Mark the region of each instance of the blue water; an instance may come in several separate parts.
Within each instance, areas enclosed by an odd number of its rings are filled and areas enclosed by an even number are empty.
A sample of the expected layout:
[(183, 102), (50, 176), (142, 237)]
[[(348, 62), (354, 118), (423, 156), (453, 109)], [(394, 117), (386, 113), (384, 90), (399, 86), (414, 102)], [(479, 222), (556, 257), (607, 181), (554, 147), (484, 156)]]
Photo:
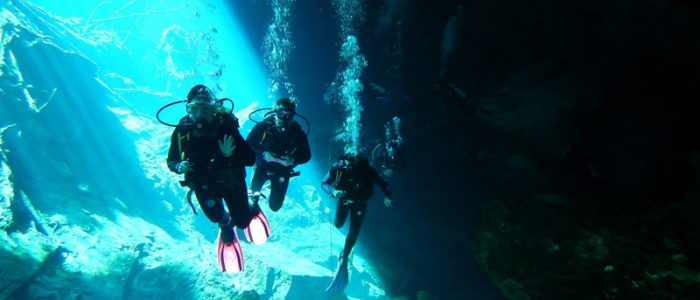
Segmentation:
[[(170, 0), (136, 1), (88, 1), (21, 0), (2, 3), (2, 61), (0, 127), (1, 136), (0, 203), (0, 279), (0, 299), (227, 299), (239, 296), (243, 299), (322, 299), (325, 287), (329, 284), (346, 230), (332, 227), (334, 204), (319, 187), (331, 159), (343, 152), (367, 152), (375, 146), (366, 135), (389, 139), (401, 133), (391, 118), (374, 122), (387, 125), (387, 131), (366, 132), (362, 91), (369, 87), (362, 77), (369, 63), (358, 40), (358, 25), (362, 18), (363, 1), (337, 0), (313, 10), (294, 10), (303, 5), (292, 0), (255, 1), (245, 4), (221, 0), (201, 1)], [(283, 209), (276, 213), (266, 211), (274, 234), (265, 246), (242, 245), (247, 268), (234, 276), (217, 271), (215, 245), (217, 227), (200, 214), (195, 217), (184, 199), (185, 191), (178, 185), (179, 178), (164, 165), (172, 129), (157, 122), (155, 112), (168, 103), (183, 99), (194, 84), (206, 84), (220, 97), (232, 98), (244, 138), (254, 124), (248, 120), (250, 111), (271, 106), (279, 96), (298, 100), (298, 112), (311, 120), (312, 161), (297, 168), (303, 174), (292, 181)], [(397, 289), (395, 278), (386, 281), (387, 269), (368, 247), (361, 236), (352, 258), (350, 286), (336, 298), (383, 299), (416, 294), (389, 294), (386, 290), (417, 291), (422, 287)], [(165, 108), (160, 118), (174, 124), (186, 113), (183, 104)], [(375, 223), (385, 212), (377, 195), (370, 212)], [(248, 183), (253, 170), (248, 168)], [(441, 291), (427, 291), (440, 296)]]

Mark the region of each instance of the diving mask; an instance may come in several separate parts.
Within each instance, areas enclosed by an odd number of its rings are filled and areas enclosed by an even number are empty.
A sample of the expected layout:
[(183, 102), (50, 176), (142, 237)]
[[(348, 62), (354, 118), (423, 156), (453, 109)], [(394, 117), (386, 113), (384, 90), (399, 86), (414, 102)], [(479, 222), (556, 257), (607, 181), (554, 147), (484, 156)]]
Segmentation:
[(198, 101), (192, 101), (186, 105), (187, 112), (192, 120), (196, 122), (209, 122), (213, 119), (215, 114), (217, 110), (217, 106), (212, 102)]
[(275, 111), (275, 125), (279, 127), (283, 126), (287, 126), (291, 122), (294, 117), (294, 111), (282, 109), (279, 109)]

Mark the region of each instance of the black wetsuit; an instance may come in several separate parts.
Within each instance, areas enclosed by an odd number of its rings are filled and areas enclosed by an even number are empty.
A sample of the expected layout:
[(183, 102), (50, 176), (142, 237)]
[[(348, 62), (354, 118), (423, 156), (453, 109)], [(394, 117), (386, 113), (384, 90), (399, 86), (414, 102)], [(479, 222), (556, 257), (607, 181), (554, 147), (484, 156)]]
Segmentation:
[[(334, 163), (322, 182), (322, 187), (326, 192), (330, 193), (334, 190), (339, 190), (345, 192), (345, 195), (338, 200), (338, 206), (335, 218), (335, 225), (338, 229), (343, 226), (350, 212), (350, 227), (347, 235), (343, 252), (343, 258), (347, 259), (359, 235), (360, 230), (366, 211), (368, 201), (373, 194), (373, 187), (376, 183), (388, 198), (392, 198), (388, 182), (381, 177), (375, 169), (371, 166), (366, 158), (363, 158), (346, 168), (340, 167), (338, 163)], [(352, 200), (354, 203), (348, 203), (347, 200)]]
[[(388, 145), (384, 143), (380, 143), (375, 146), (372, 151), (372, 162), (384, 175), (388, 176), (396, 170), (402, 169), (404, 164), (404, 160), (401, 152), (395, 144), (387, 146)], [(389, 154), (388, 147), (392, 147), (395, 154), (391, 155)]]
[[(230, 114), (217, 113), (212, 123), (201, 130), (196, 130), (189, 116), (183, 117), (173, 132), (167, 162), (170, 170), (177, 173), (177, 165), (184, 160), (189, 161), (194, 171), (185, 173), (185, 180), (183, 184), (193, 189), (200, 205), (206, 216), (213, 222), (219, 223), (228, 220), (224, 213), (222, 199), (226, 202), (233, 224), (240, 228), (247, 228), (253, 214), (248, 203), (245, 166), (252, 166), (254, 162), (254, 152), (241, 136), (237, 119)], [(232, 136), (235, 148), (231, 156), (227, 158), (223, 156), (218, 143), (226, 135)]]
[[(246, 140), (256, 154), (256, 159), (254, 172), (251, 184), (251, 190), (254, 192), (259, 192), (266, 181), (270, 179), (270, 185), (269, 206), (272, 211), (277, 211), (282, 207), (288, 186), (290, 174), (295, 166), (308, 162), (311, 157), (310, 149), (307, 137), (301, 127), (296, 121), (292, 121), (289, 126), (284, 127), (284, 130), (274, 125), (273, 117), (269, 117), (254, 126)], [(266, 151), (277, 157), (288, 156), (293, 159), (293, 165), (285, 166), (276, 162), (268, 162), (263, 159), (263, 153)]]

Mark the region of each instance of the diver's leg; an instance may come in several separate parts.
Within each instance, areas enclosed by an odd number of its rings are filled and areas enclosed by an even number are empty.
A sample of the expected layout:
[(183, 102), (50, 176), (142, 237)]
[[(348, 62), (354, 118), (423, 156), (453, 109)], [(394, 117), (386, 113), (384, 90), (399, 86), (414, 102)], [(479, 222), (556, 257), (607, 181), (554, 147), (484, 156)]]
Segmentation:
[(265, 168), (262, 168), (256, 165), (254, 169), (253, 176), (251, 182), (250, 189), (254, 192), (260, 192), (260, 189), (261, 191), (263, 185), (267, 179), (266, 171)]
[(209, 185), (203, 185), (195, 188), (194, 191), (199, 204), (204, 213), (211, 222), (217, 223), (222, 222), (225, 216), (221, 198), (216, 195), (215, 191), (211, 189)]
[(360, 199), (353, 206), (350, 210), (350, 226), (348, 234), (345, 241), (345, 245), (343, 251), (343, 258), (346, 262), (348, 257), (358, 238), (359, 234), (366, 210), (367, 206), (367, 199)]
[(231, 243), (234, 239), (233, 225), (231, 222), (231, 217), (226, 213), (222, 203), (222, 199), (219, 195), (219, 191), (214, 190), (211, 186), (205, 185), (195, 190), (195, 194), (202, 209), (207, 217), (213, 222), (218, 224), (220, 228), (220, 240), (225, 243)]
[(341, 200), (337, 200), (337, 208), (335, 218), (335, 227), (340, 228), (343, 226), (347, 218), (349, 207), (342, 202), (345, 202)]
[(234, 225), (242, 229), (247, 228), (253, 216), (253, 212), (251, 212), (250, 206), (248, 202), (248, 198), (246, 188), (243, 182), (243, 188), (231, 189), (227, 189), (225, 192), (224, 201), (225, 201)]
[(269, 199), (269, 205), (271, 210), (275, 212), (279, 210), (282, 207), (288, 187), (289, 183), (289, 176), (274, 176), (270, 179), (271, 183), (271, 189)]

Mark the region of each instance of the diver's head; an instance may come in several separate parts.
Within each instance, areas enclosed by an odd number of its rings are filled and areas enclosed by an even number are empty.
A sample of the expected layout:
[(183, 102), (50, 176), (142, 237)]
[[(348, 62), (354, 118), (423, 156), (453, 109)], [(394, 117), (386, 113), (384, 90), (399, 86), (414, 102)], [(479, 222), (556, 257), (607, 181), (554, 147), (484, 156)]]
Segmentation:
[(352, 168), (362, 162), (366, 161), (368, 159), (361, 154), (357, 153), (345, 153), (339, 157), (338, 160), (338, 165), (339, 167), (344, 169), (348, 169)]
[(296, 113), (296, 103), (288, 98), (281, 98), (277, 100), (273, 108), (274, 112), (274, 116), (275, 126), (280, 127), (285, 127), (291, 124)]
[(218, 104), (213, 92), (206, 86), (200, 84), (193, 87), (189, 92), (187, 96), (186, 108), (188, 114), (192, 120), (199, 125), (209, 123), (214, 119)]
[(343, 169), (347, 169), (351, 167), (352, 163), (350, 158), (346, 157), (341, 157), (338, 161), (338, 167)]

